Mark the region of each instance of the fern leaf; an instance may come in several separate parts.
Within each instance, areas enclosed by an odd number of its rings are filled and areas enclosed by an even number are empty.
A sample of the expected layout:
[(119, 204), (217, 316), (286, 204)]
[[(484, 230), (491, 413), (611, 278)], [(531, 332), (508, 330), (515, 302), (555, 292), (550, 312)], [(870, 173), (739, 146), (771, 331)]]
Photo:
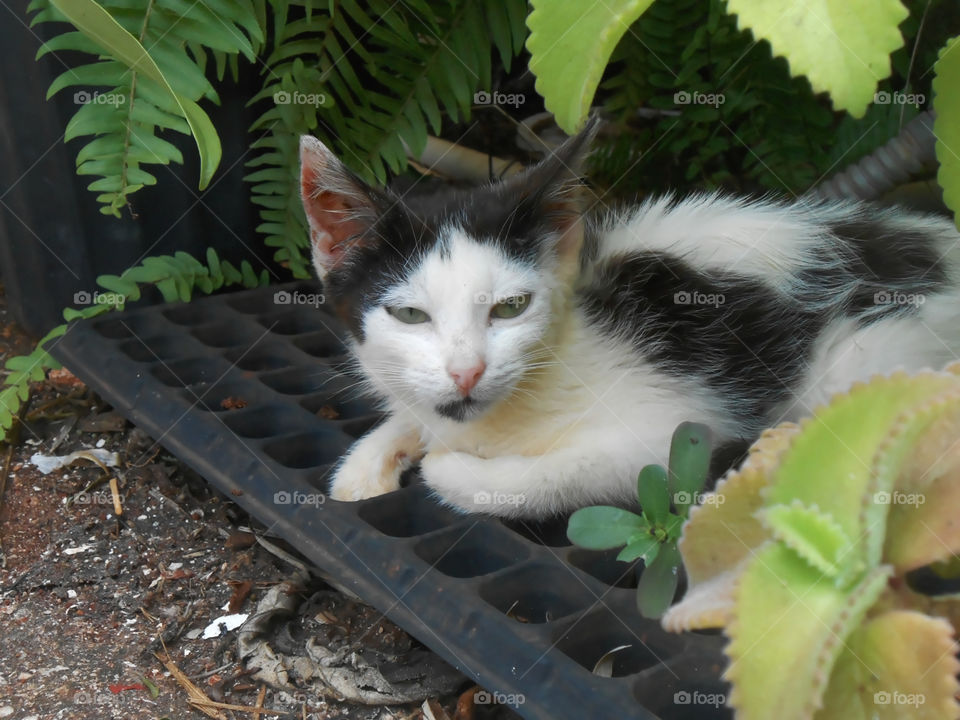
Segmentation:
[(31, 3), (32, 22), (70, 22), (76, 29), (54, 37), (39, 49), (38, 57), (51, 52), (78, 51), (95, 57), (95, 61), (71, 69), (56, 78), (49, 89), (49, 96), (71, 87), (82, 87), (73, 96), (79, 108), (66, 127), (65, 140), (94, 135), (77, 157), (78, 173), (101, 177), (89, 186), (103, 205), (101, 211), (118, 216), (136, 190), (156, 180), (143, 166), (183, 162), (182, 153), (159, 134), (170, 130), (195, 136), (201, 160), (200, 188), (207, 186), (220, 160), (220, 145), (215, 129), (197, 102), (204, 99), (217, 102), (217, 95), (195, 53), (218, 52), (234, 57), (242, 54), (251, 59), (263, 43), (265, 16), (263, 3), (249, 0), (194, 3), (187, 0), (151, 0), (142, 4), (119, 0), (45, 0)]
[[(429, 3), (417, 1), (394, 4), (388, 0), (334, 0), (316, 7), (307, 2), (272, 2), (275, 19), (272, 53), (267, 57), (266, 84), (255, 100), (275, 100), (252, 125), (252, 131), (266, 133), (252, 144), (259, 154), (248, 163), (253, 202), (262, 209), (259, 228), (267, 245), (276, 248), (274, 259), (288, 267), (296, 277), (308, 277), (307, 236), (299, 195), (297, 168), (297, 135), (316, 131), (365, 181), (381, 183), (407, 167), (407, 153), (423, 150), (429, 132), (439, 133), (446, 118), (457, 122), (469, 116), (475, 91), (490, 88), (491, 57), (495, 51), (506, 63), (523, 49), (526, 3), (522, 0), (454, 0)], [(312, 104), (310, 99), (322, 96), (324, 102)]]

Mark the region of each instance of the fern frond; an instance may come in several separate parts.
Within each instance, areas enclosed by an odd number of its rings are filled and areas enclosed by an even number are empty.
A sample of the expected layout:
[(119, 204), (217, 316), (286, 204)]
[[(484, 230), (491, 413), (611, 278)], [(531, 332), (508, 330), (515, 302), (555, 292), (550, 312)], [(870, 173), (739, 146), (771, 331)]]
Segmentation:
[[(97, 177), (87, 188), (98, 194), (102, 212), (119, 217), (130, 195), (144, 186), (156, 184), (156, 177), (144, 166), (183, 163), (180, 151), (160, 134), (167, 130), (190, 134), (192, 121), (170, 94), (170, 90), (192, 103), (203, 99), (220, 102), (215, 90), (205, 73), (207, 52), (222, 60), (243, 55), (252, 61), (264, 42), (264, 3), (251, 0), (206, 0), (201, 4), (186, 0), (146, 0), (139, 5), (121, 0), (102, 0), (98, 4), (115, 21), (142, 44), (168, 84), (169, 89), (124, 63), (122, 57), (110, 57), (101, 46), (80, 32), (70, 31), (54, 37), (39, 49), (37, 58), (51, 52), (76, 51), (97, 57), (95, 61), (68, 70), (52, 81), (47, 98), (65, 89), (75, 87), (74, 102), (80, 106), (66, 127), (65, 140), (94, 135), (77, 156), (77, 173)], [(68, 22), (65, 16), (47, 0), (31, 3), (32, 22)], [(221, 78), (225, 61), (217, 60)]]
[(48, 343), (65, 334), (70, 321), (89, 318), (115, 310), (123, 310), (126, 303), (141, 299), (141, 285), (154, 285), (159, 289), (166, 302), (189, 301), (195, 289), (207, 294), (227, 286), (238, 285), (248, 288), (269, 284), (269, 275), (265, 268), (258, 277), (249, 261), (243, 260), (239, 269), (230, 263), (220, 259), (212, 247), (206, 252), (206, 265), (185, 252), (178, 252), (171, 256), (157, 256), (145, 258), (141, 264), (128, 269), (119, 276), (104, 275), (97, 278), (97, 283), (110, 293), (104, 296), (109, 302), (91, 304), (81, 309), (67, 308), (62, 312), (66, 323), (56, 327), (41, 339), (29, 355), (9, 358), (4, 366), (10, 372), (3, 381), (0, 393), (0, 442), (5, 441), (22, 406), (29, 399), (31, 382), (43, 381), (48, 370), (62, 367), (49, 353)]
[(253, 202), (262, 207), (259, 231), (265, 233), (267, 245), (278, 248), (275, 257), (298, 277), (308, 277), (309, 263), (303, 252), (308, 243), (299, 195), (297, 168), (297, 137), (312, 132), (337, 151), (347, 165), (368, 182), (385, 183), (388, 174), (405, 170), (408, 152), (422, 152), (429, 132), (439, 133), (445, 118), (456, 122), (469, 117), (475, 92), (489, 88), (494, 50), (506, 64), (523, 49), (526, 2), (519, 0), (445, 0), (436, 3), (339, 0), (315, 8), (313, 3), (273, 0), (274, 28), (273, 48), (266, 61), (265, 86), (253, 101), (266, 100), (272, 104), (253, 124), (252, 131), (263, 134), (252, 146), (261, 152), (249, 163)]
[[(772, 56), (769, 46), (740, 31), (720, 0), (656, 0), (619, 44), (598, 95), (608, 115), (620, 123), (622, 132), (602, 142), (592, 158), (594, 179), (621, 196), (694, 187), (797, 194), (888, 141), (918, 108), (872, 105), (863, 119), (832, 111), (823, 96), (814, 95), (806, 79), (791, 77), (785, 60)], [(931, 59), (956, 25), (956, 7), (934, 6), (913, 62), (912, 47), (927, 0), (908, 0), (912, 18), (901, 27), (908, 46), (891, 57), (895, 76), (881, 84), (881, 92), (913, 92), (930, 99)], [(677, 101), (723, 95), (723, 102), (715, 104)]]

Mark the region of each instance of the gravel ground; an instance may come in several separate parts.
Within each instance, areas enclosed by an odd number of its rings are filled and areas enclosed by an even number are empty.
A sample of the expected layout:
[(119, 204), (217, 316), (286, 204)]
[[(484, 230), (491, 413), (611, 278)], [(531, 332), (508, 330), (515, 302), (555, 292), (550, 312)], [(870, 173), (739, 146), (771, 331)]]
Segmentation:
[[(251, 677), (253, 671), (237, 661), (236, 631), (220, 633), (212, 621), (232, 613), (249, 613), (270, 589), (291, 578), (297, 553), (275, 538), (262, 538), (273, 552), (258, 541), (258, 526), (243, 511), (105, 405), (69, 372), (57, 372), (36, 385), (16, 445), (1, 445), (0, 474), (0, 720), (106, 720), (116, 718), (256, 718), (258, 714), (223, 708), (202, 713), (191, 705), (184, 674), (201, 694), (216, 702), (284, 711), (260, 717), (381, 719), (434, 717), (468, 720), (510, 716), (504, 709), (474, 707), (469, 681), (454, 694), (432, 700), (426, 715), (420, 702), (401, 706), (371, 706), (270, 687)], [(117, 453), (118, 467), (104, 468), (85, 459), (45, 475), (30, 460), (36, 454), (60, 456), (87, 447)], [(4, 307), (0, 307), (0, 360), (29, 351), (31, 341), (7, 321)], [(366, 633), (401, 638), (406, 647), (417, 642), (370, 609)], [(331, 591), (318, 581), (294, 590), (306, 598)]]

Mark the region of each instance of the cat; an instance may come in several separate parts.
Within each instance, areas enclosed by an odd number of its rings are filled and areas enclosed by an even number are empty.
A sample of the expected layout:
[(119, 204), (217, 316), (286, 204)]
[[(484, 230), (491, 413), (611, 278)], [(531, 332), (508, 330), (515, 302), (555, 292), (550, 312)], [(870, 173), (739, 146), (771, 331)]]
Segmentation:
[(732, 198), (721, 194), (655, 198), (625, 209), (606, 210), (579, 179), (593, 130), (576, 135), (541, 163), (504, 181), (427, 200), (367, 187), (312, 135), (300, 138), (302, 199), (310, 229), (312, 259), (334, 311), (349, 331), (349, 349), (371, 391), (381, 398), (390, 416), (356, 443), (333, 473), (330, 494), (334, 500), (354, 501), (398, 490), (401, 474), (419, 461), (423, 481), (443, 503), (459, 510), (513, 518), (546, 519), (590, 504), (635, 504), (637, 472), (648, 463), (666, 463), (672, 431), (684, 420), (706, 423), (721, 447), (745, 448), (765, 427), (806, 416), (835, 393), (875, 374), (944, 366), (960, 352), (960, 299), (957, 246), (960, 236), (949, 219), (853, 202)]

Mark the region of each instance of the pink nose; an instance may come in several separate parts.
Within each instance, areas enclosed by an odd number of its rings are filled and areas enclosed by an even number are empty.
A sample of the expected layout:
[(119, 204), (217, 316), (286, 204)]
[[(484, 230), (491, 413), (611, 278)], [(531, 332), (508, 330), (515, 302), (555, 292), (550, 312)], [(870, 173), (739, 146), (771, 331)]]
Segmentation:
[(466, 397), (479, 381), (487, 366), (481, 361), (472, 367), (462, 370), (448, 370), (449, 374), (453, 380), (461, 394)]

